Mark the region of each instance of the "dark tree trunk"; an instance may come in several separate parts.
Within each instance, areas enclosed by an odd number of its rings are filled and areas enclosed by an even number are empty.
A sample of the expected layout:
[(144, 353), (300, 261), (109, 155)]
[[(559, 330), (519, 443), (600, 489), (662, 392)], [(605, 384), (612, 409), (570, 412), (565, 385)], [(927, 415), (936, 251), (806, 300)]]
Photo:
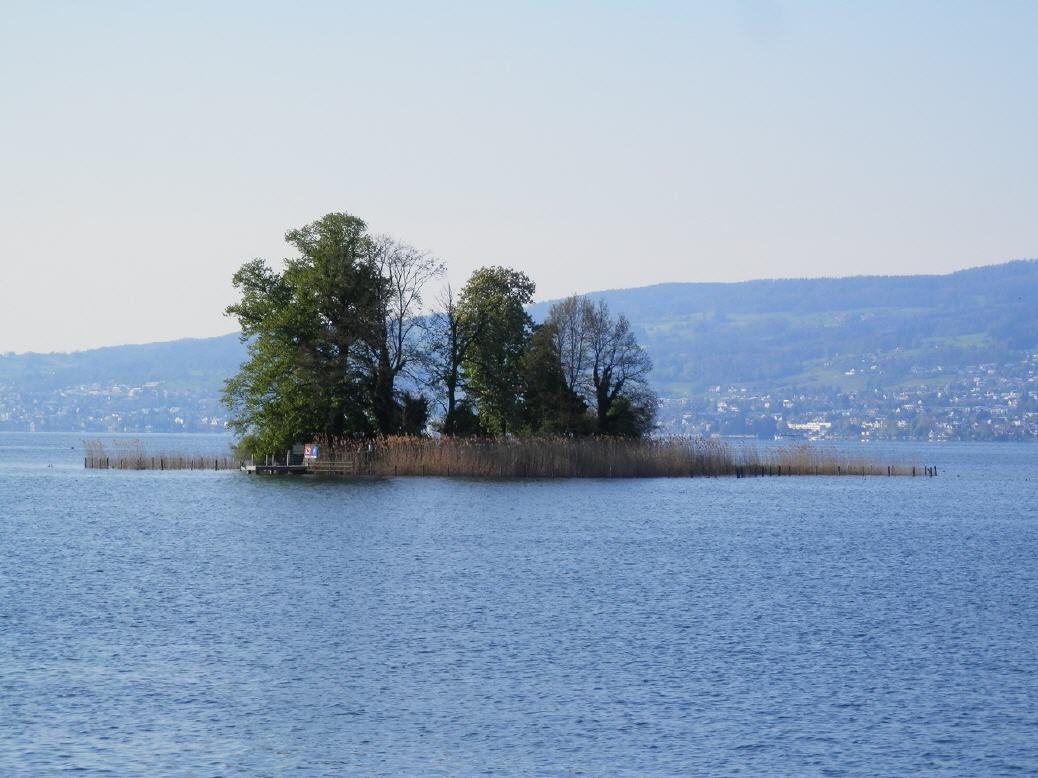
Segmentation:
[(378, 432), (384, 435), (394, 434), (397, 430), (396, 407), (394, 399), (394, 386), (395, 372), (390, 363), (388, 353), (383, 351), (379, 356), (379, 360), (375, 376), (372, 397), (372, 410)]
[(611, 370), (605, 370), (600, 373), (596, 367), (593, 376), (596, 398), (597, 432), (604, 434), (609, 433), (609, 420), (608, 415), (615, 397), (611, 391)]
[(446, 385), (447, 395), (446, 410), (443, 427), (443, 435), (451, 436), (455, 433), (456, 425), (456, 399), (457, 381), (456, 377), (452, 376), (447, 380)]

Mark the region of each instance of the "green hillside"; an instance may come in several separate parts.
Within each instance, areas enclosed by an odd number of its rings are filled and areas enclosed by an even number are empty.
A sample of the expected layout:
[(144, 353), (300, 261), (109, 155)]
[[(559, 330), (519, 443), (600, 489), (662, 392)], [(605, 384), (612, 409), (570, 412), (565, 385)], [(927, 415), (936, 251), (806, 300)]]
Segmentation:
[[(984, 365), (1005, 369), (1038, 350), (1038, 260), (1023, 260), (944, 275), (772, 280), (725, 284), (676, 283), (591, 293), (630, 318), (655, 364), (653, 380), (663, 398), (703, 397), (738, 386), (757, 392), (800, 390), (832, 394), (885, 390), (965, 379)], [(222, 382), (237, 370), (245, 351), (236, 334), (214, 338), (106, 348), (67, 354), (0, 355), (0, 429), (63, 428), (208, 429), (223, 425), (219, 397)], [(536, 319), (544, 316), (550, 303), (540, 303), (531, 310)]]
[[(860, 389), (871, 383), (894, 386), (912, 379), (919, 371), (939, 368), (946, 373), (967, 365), (1004, 361), (1020, 351), (1038, 348), (1038, 261), (1028, 260), (962, 271), (947, 275), (762, 281), (728, 284), (668, 284), (593, 294), (629, 316), (656, 364), (654, 379), (662, 393), (677, 396), (700, 392), (714, 385), (738, 384), (761, 388), (823, 385), (836, 388)], [(534, 310), (543, 316), (544, 304)]]
[(244, 357), (244, 349), (236, 333), (212, 338), (190, 339), (148, 344), (116, 346), (69, 353), (25, 354), (0, 356), (0, 384), (26, 392), (45, 392), (82, 384), (119, 384), (132, 386), (152, 382), (160, 382), (173, 388), (199, 392), (219, 392), (224, 380), (235, 371)]

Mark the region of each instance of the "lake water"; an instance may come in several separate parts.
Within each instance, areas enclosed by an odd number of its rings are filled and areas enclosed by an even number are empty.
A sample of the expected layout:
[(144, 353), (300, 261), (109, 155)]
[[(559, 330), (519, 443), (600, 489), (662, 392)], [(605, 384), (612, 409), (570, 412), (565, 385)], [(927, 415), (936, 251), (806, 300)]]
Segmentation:
[[(83, 471), (78, 435), (0, 435), (0, 775), (172, 775), (970, 775), (1038, 775), (1038, 445), (940, 445), (871, 447), (879, 455), (938, 465), (939, 478), (804, 478), (519, 482), (401, 479), (356, 482), (243, 476), (237, 473)], [(152, 448), (223, 452), (222, 438), (164, 436), (147, 442)]]

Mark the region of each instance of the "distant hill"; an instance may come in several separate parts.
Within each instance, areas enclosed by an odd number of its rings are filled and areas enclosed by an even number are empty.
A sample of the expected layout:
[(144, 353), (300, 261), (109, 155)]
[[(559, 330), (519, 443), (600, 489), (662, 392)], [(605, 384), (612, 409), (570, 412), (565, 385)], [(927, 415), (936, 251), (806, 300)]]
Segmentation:
[[(655, 363), (654, 382), (664, 397), (694, 396), (713, 387), (737, 385), (762, 389), (814, 386), (856, 391), (871, 386), (896, 386), (935, 369), (949, 376), (965, 366), (1005, 361), (1038, 345), (1038, 260), (1023, 260), (940, 275), (768, 280), (737, 283), (677, 283), (591, 293), (630, 318)], [(221, 419), (218, 398), (223, 381), (235, 372), (245, 353), (236, 333), (215, 338), (105, 348), (66, 354), (0, 355), (0, 429), (22, 428), (33, 419), (36, 427), (81, 429), (91, 424), (135, 428), (212, 428)], [(550, 302), (532, 306), (534, 318), (544, 318)], [(79, 403), (56, 420), (56, 408)], [(131, 392), (137, 411), (124, 407)], [(93, 409), (107, 390), (108, 403)], [(196, 424), (184, 414), (206, 418)]]
[(224, 411), (219, 402), (223, 382), (238, 369), (246, 353), (237, 333), (218, 337), (136, 345), (117, 346), (70, 353), (0, 355), (0, 430), (79, 431), (223, 431)]
[[(1038, 348), (1038, 260), (1024, 260), (941, 275), (871, 276), (829, 279), (764, 280), (739, 283), (676, 283), (592, 293), (632, 320), (655, 363), (654, 380), (663, 393), (673, 395), (695, 393), (713, 385), (735, 384), (772, 388), (801, 385), (862, 383), (860, 378), (848, 382), (845, 370), (863, 361), (881, 362), (884, 379), (893, 385), (911, 375), (913, 367), (941, 366), (946, 370), (962, 365), (1002, 361), (1017, 351)], [(548, 302), (533, 307), (535, 317), (544, 317)]]
[(212, 338), (188, 339), (139, 345), (114, 346), (68, 353), (0, 355), (0, 383), (28, 391), (49, 391), (73, 385), (98, 383), (137, 386), (149, 382), (161, 382), (178, 388), (219, 392), (223, 382), (244, 359), (245, 351), (237, 333)]

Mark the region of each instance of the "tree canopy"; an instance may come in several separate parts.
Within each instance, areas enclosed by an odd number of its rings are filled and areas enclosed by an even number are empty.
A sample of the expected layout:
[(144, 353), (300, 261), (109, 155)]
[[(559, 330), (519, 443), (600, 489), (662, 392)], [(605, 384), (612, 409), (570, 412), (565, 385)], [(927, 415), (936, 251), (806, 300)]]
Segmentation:
[(478, 332), (462, 363), (467, 379), (466, 390), (476, 403), (481, 423), (485, 430), (492, 433), (504, 433), (517, 430), (521, 423), (522, 381), (521, 364), (524, 351), (532, 333), (533, 323), (525, 308), (533, 299), (535, 285), (523, 272), (502, 267), (484, 267), (474, 272), (462, 291), (459, 306), (461, 319), (469, 321)]
[(312, 223), (286, 232), (286, 242), (297, 251), (278, 273), (258, 258), (243, 264), (232, 278), (240, 299), (226, 309), (239, 323), (249, 357), (225, 387), (224, 401), (231, 413), (231, 425), (250, 454), (278, 452), (297, 442), (426, 432), (434, 403), (441, 409), (435, 424), (442, 434), (583, 434), (644, 435), (652, 429), (656, 402), (645, 381), (651, 365), (622, 315), (613, 320), (607, 307), (574, 296), (555, 305), (544, 323), (536, 327), (526, 310), (536, 292), (534, 282), (518, 270), (494, 266), (477, 269), (456, 297), (450, 287), (438, 298), (440, 311), (426, 312), (423, 297), (430, 283), (442, 276), (444, 265), (433, 256), (385, 235), (370, 235), (364, 221), (347, 213), (331, 213)]

